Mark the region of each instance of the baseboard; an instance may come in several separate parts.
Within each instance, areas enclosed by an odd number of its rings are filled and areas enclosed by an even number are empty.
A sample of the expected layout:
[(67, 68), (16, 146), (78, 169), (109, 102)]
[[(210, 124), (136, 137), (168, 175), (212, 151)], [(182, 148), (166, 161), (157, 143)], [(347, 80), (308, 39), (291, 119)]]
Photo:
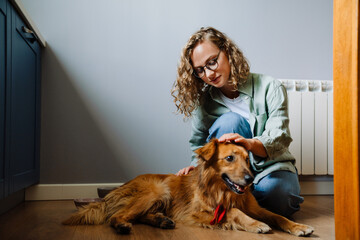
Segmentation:
[(117, 187), (123, 184), (121, 183), (103, 183), (99, 184), (38, 184), (30, 187), (26, 189), (25, 194), (25, 201), (40, 200), (64, 200), (80, 198), (94, 198), (98, 197), (97, 188), (102, 187)]
[(332, 195), (334, 194), (334, 190), (333, 181), (300, 181), (301, 191), (301, 195)]

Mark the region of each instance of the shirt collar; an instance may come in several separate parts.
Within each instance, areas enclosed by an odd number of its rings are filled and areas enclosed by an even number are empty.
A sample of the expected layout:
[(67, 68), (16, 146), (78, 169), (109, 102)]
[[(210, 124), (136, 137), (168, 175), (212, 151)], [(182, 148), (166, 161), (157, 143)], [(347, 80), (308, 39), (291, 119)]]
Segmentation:
[(246, 82), (240, 85), (239, 84), (238, 91), (251, 97), (252, 99), (254, 95), (253, 78), (251, 72), (248, 77)]
[[(247, 80), (247, 81), (242, 84), (238, 87), (238, 90), (239, 92), (249, 96), (250, 96), (252, 99), (254, 95), (253, 78), (253, 77), (251, 73), (249, 73)], [(216, 100), (221, 102), (220, 97), (217, 91), (219, 91), (220, 90), (213, 86), (210, 86), (209, 92), (212, 99)]]

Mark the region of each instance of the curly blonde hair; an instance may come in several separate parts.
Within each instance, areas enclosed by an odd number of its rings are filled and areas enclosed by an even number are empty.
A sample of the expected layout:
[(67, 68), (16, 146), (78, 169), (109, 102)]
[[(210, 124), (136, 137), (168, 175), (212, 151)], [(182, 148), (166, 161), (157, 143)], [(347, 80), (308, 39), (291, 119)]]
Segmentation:
[(234, 87), (234, 91), (240, 85), (246, 82), (250, 70), (249, 65), (241, 50), (223, 33), (211, 27), (202, 28), (191, 36), (187, 43), (182, 50), (180, 61), (177, 71), (177, 78), (170, 93), (174, 98), (174, 102), (177, 108), (178, 113), (184, 114), (184, 118), (189, 118), (194, 110), (200, 105), (204, 95), (208, 91), (209, 85), (200, 79), (194, 76), (191, 56), (193, 50), (197, 44), (206, 40), (211, 42), (214, 44), (226, 54), (230, 64), (230, 72), (229, 81)]

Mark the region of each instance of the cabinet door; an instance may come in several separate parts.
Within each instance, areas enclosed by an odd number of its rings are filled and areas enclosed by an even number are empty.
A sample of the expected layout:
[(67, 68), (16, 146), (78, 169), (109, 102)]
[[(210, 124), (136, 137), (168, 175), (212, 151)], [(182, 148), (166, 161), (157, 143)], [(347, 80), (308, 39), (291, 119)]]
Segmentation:
[(10, 169), (11, 173), (10, 180), (10, 193), (14, 192), (29, 186), (35, 183), (39, 180), (39, 131), (40, 75), (40, 48), (38, 43), (34, 39), (32, 34), (26, 33), (25, 25), (16, 12), (12, 9), (12, 25), (11, 72), (11, 82), (7, 88), (9, 93), (7, 106), (9, 106), (7, 113), (7, 120), (9, 124), (5, 125), (9, 132), (8, 142)]
[(5, 171), (6, 167), (5, 162), (4, 142), (5, 136), (5, 92), (6, 70), (6, 34), (7, 24), (6, 9), (7, 1), (1, 0), (0, 3), (0, 199), (4, 197), (7, 185), (5, 179)]

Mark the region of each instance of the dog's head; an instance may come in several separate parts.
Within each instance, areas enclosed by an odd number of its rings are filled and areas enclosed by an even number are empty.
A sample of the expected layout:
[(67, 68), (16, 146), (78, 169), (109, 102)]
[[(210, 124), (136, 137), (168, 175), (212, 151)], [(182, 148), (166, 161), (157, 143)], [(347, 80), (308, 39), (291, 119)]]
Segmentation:
[(200, 161), (203, 161), (205, 168), (213, 168), (215, 172), (223, 181), (229, 189), (238, 194), (244, 193), (247, 187), (251, 184), (254, 179), (250, 169), (250, 163), (248, 153), (244, 147), (237, 145), (233, 143), (221, 143), (216, 140), (218, 139), (213, 139), (208, 143), (204, 146), (196, 150), (195, 153), (197, 153)]

